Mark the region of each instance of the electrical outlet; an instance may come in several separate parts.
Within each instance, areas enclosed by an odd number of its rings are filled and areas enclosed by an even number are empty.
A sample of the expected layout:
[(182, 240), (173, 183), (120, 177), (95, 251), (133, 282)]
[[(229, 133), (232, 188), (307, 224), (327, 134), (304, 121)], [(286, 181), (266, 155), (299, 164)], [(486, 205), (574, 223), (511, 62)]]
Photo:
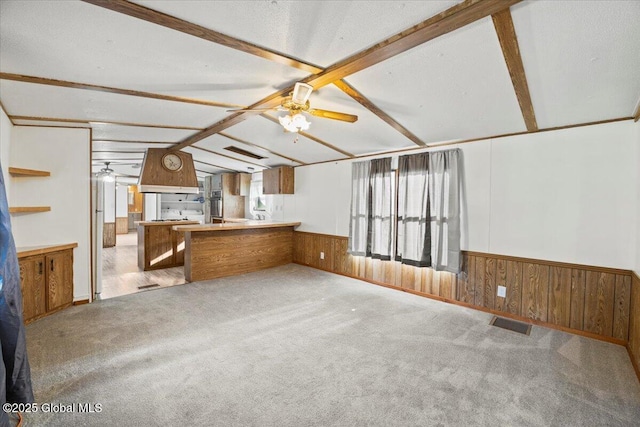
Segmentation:
[(498, 286), (497, 289), (497, 296), (500, 297), (505, 298), (506, 296), (506, 287), (504, 286)]
[(324, 257), (324, 252), (320, 252), (320, 259), (322, 260), (326, 259)]

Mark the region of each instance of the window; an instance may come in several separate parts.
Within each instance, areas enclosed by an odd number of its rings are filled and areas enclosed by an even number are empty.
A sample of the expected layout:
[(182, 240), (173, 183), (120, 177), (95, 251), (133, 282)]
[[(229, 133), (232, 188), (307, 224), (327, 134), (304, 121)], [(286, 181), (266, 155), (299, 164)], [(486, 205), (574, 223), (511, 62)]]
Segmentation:
[[(459, 272), (460, 266), (460, 174), (461, 150), (455, 149), (399, 157), (397, 187), (391, 168), (391, 158), (378, 159), (352, 163), (352, 195), (348, 253), (355, 255), (390, 260), (393, 255), (393, 243), (395, 235), (395, 259), (403, 263), (421, 267), (430, 266), (439, 271)], [(396, 207), (394, 203), (396, 191), (398, 195)]]

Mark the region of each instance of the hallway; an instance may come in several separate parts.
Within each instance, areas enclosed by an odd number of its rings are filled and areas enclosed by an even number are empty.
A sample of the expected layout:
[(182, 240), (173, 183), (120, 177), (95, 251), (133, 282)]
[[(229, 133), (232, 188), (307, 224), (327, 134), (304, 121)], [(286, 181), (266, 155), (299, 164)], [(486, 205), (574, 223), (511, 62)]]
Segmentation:
[(97, 299), (106, 299), (152, 289), (172, 286), (185, 283), (183, 267), (177, 267), (144, 272), (139, 270), (137, 263), (137, 232), (116, 235), (116, 247), (103, 248), (102, 256), (103, 263), (102, 290)]

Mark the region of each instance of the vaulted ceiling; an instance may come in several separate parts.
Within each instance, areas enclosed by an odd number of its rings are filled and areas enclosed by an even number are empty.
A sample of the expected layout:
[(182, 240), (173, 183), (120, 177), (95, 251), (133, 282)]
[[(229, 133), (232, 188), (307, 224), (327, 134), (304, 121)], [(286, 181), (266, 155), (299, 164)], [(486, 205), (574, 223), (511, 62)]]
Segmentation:
[[(173, 147), (193, 154), (199, 176), (224, 171), (256, 171), (279, 165), (300, 165), (471, 139), (619, 119), (638, 118), (640, 110), (640, 1), (529, 1), (507, 0), (434, 1), (122, 1), (118, 0), (36, 1), (0, 1), (0, 102), (14, 124), (92, 127), (94, 172), (111, 160), (111, 167), (124, 176), (136, 177), (146, 147)], [(276, 107), (299, 80), (315, 87), (310, 99), (312, 107), (358, 115), (355, 124), (310, 116), (311, 128), (302, 134), (285, 133), (276, 118), (282, 112), (228, 112), (241, 107)], [(254, 153), (258, 159), (225, 149), (231, 146)]]

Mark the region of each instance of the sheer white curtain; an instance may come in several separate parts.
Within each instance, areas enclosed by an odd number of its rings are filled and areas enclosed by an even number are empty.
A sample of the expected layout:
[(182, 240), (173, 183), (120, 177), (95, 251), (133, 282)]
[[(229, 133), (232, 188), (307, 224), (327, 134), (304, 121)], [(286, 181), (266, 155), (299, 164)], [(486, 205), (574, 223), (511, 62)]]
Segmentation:
[(350, 210), (350, 221), (348, 247), (348, 253), (357, 256), (367, 256), (369, 225), (370, 177), (370, 161), (362, 161), (352, 163), (351, 205)]
[(384, 158), (371, 160), (370, 178), (371, 190), (369, 217), (369, 245), (367, 255), (377, 259), (386, 260), (390, 260), (392, 253), (393, 221), (392, 221), (394, 204), (393, 199), (394, 193), (391, 166), (391, 158)]
[(460, 177), (461, 152), (458, 148), (454, 150), (438, 151), (429, 153), (429, 191), (431, 218), (432, 245), (431, 250), (432, 267), (438, 271), (445, 271), (456, 273), (460, 272), (460, 189), (461, 185)]
[(429, 154), (424, 152), (418, 154), (399, 157), (398, 168), (399, 173), (398, 184), (397, 231), (397, 239), (396, 260), (406, 264), (421, 267), (431, 266), (431, 249), (430, 216), (428, 192), (428, 176)]

